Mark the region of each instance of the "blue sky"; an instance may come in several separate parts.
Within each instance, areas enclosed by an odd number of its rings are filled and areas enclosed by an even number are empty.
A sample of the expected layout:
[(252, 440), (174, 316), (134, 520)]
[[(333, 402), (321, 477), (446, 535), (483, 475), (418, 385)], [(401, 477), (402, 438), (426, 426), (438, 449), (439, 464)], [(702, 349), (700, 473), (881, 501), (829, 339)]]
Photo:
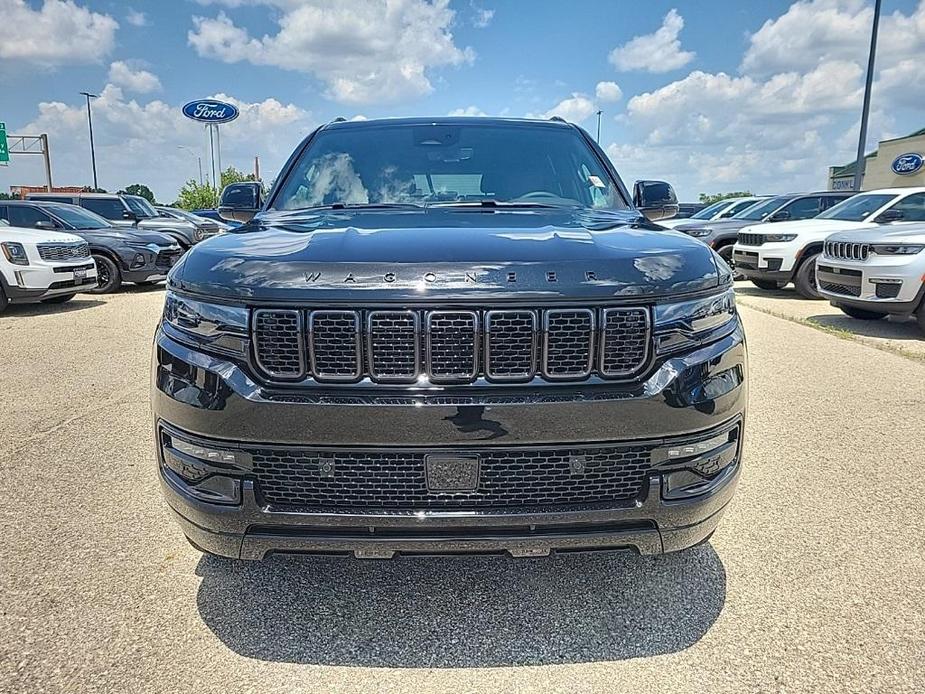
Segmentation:
[[(0, 0), (0, 13), (10, 30), (0, 45), (0, 117), (11, 133), (49, 133), (56, 185), (91, 182), (83, 89), (102, 95), (93, 105), (100, 185), (112, 190), (138, 181), (150, 185), (160, 199), (170, 202), (185, 179), (196, 176), (196, 154), (206, 155), (202, 128), (181, 117), (180, 106), (193, 98), (223, 96), (242, 107), (241, 119), (223, 128), (223, 162), (249, 171), (257, 154), (265, 177), (271, 179), (293, 146), (316, 125), (337, 116), (351, 118), (455, 113), (544, 117), (558, 113), (594, 132), (598, 107), (604, 111), (602, 143), (628, 183), (637, 178), (663, 178), (675, 183), (682, 198), (695, 200), (698, 193), (745, 189), (769, 193), (826, 186), (826, 167), (854, 158), (872, 3), (859, 0), (808, 0), (804, 2), (554, 2), (542, 0), (353, 0), (215, 0), (152, 2)], [(869, 143), (924, 127), (925, 80), (917, 59), (925, 53), (925, 4), (912, 0), (885, 0)], [(44, 181), (39, 158), (14, 157), (10, 167), (0, 168), (0, 187)]]

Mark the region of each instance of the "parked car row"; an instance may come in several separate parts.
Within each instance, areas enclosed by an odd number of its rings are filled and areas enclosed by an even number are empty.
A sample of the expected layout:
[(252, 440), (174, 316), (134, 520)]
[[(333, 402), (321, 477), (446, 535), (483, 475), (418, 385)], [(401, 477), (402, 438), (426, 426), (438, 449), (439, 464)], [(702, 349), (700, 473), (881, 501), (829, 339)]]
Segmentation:
[[(163, 281), (170, 269), (191, 245), (226, 230), (227, 226), (172, 208), (154, 208), (142, 197), (114, 194), (32, 194), (26, 200), (0, 201), (0, 311), (10, 303), (51, 302), (59, 303), (69, 300), (78, 292), (105, 293), (117, 291), (124, 282), (147, 285)], [(99, 214), (93, 209), (106, 213), (108, 217)]]

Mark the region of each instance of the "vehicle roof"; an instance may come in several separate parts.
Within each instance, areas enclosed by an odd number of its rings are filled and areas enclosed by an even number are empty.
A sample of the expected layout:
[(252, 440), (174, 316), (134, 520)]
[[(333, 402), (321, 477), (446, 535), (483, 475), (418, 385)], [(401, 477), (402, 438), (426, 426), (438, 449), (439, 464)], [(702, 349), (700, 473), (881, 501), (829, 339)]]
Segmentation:
[(893, 188), (884, 188), (860, 191), (857, 195), (872, 194), (899, 194), (918, 193), (925, 192), (925, 187), (895, 187)]
[(350, 121), (344, 120), (332, 121), (321, 127), (325, 130), (332, 129), (359, 129), (372, 127), (391, 126), (453, 125), (481, 125), (568, 128), (576, 127), (562, 119), (542, 120), (538, 119), (465, 116), (445, 116), (442, 117), (386, 118)]
[(27, 201), (31, 196), (56, 197), (96, 197), (100, 198), (113, 197), (122, 197), (126, 194), (112, 193), (80, 192), (75, 193), (57, 192), (48, 192), (38, 191), (40, 192), (28, 193), (27, 196)]

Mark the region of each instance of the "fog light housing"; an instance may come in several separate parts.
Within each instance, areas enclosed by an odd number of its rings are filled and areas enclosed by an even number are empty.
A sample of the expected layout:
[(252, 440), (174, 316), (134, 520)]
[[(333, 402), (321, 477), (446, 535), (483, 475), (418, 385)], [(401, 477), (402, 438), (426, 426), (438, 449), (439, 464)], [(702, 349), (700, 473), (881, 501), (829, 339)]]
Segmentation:
[(136, 253), (132, 261), (131, 265), (131, 269), (136, 269), (144, 266), (146, 262), (144, 255), (140, 253)]
[(250, 456), (242, 452), (221, 450), (189, 442), (163, 431), (161, 446), (164, 476), (177, 489), (198, 499), (217, 504), (238, 505), (241, 501), (241, 480), (235, 475), (250, 467), (244, 460)]

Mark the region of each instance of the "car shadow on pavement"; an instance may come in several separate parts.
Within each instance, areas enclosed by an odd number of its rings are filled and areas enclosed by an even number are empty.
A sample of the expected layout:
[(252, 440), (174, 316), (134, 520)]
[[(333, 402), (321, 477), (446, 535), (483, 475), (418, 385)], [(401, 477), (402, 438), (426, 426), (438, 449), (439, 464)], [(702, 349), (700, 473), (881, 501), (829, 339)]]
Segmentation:
[(745, 285), (737, 284), (735, 287), (735, 294), (743, 296), (750, 297), (787, 299), (805, 301), (812, 301), (800, 295), (791, 287), (787, 287), (780, 289), (770, 290), (760, 289), (749, 284)]
[(569, 554), (534, 560), (495, 557), (401, 558), (389, 561), (359, 560), (330, 557), (271, 556), (262, 562), (234, 562), (204, 556), (196, 570), (202, 579), (196, 601), (205, 624), (236, 654), (268, 661), (343, 666), (433, 668), (482, 667), (611, 661), (676, 652), (695, 644), (719, 617), (726, 599), (725, 567), (709, 542), (685, 552), (644, 558), (630, 553)]
[(95, 307), (103, 304), (105, 302), (94, 299), (82, 299), (76, 298), (65, 303), (59, 304), (30, 303), (28, 304), (10, 304), (0, 315), (0, 320), (6, 317), (48, 315), (67, 313)]
[(821, 326), (847, 331), (853, 334), (857, 335), (888, 339), (922, 341), (925, 337), (914, 319), (905, 320), (893, 318), (886, 318), (878, 320), (861, 320), (839, 313), (837, 314), (822, 314), (813, 316), (808, 319)]

